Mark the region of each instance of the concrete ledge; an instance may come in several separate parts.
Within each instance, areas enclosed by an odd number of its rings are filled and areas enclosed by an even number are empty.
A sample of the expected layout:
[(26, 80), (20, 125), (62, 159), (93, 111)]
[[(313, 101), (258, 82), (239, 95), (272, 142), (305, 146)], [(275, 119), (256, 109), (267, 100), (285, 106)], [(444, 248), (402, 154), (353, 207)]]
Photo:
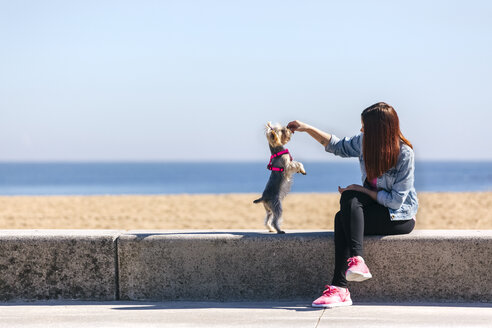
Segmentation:
[[(101, 300), (122, 300), (259, 301), (299, 300), (307, 303), (319, 295), (332, 276), (334, 261), (334, 232), (310, 232), (300, 231), (279, 235), (261, 232), (207, 231), (114, 231), (20, 230), (14, 231), (0, 230), (0, 301), (54, 299)], [(378, 302), (405, 301), (444, 302), (492, 302), (492, 230), (480, 231), (430, 230), (397, 236), (372, 236), (365, 239), (365, 258), (374, 278), (362, 283), (350, 283), (349, 288), (355, 301)]]
[(115, 262), (116, 250), (114, 244), (117, 232), (108, 231), (60, 230), (0, 230), (0, 301), (19, 300), (66, 299), (91, 300), (114, 300), (117, 296), (117, 286), (115, 276), (116, 260)]
[[(245, 232), (129, 232), (120, 236), (118, 244), (120, 297), (126, 300), (267, 300), (310, 300), (322, 293), (323, 285), (330, 282), (333, 270), (334, 254), (333, 232), (292, 232), (285, 235)], [(354, 299), (360, 301), (399, 301), (492, 302), (492, 256), (492, 231), (415, 231), (409, 235), (393, 236), (372, 236), (365, 239), (365, 258), (375, 278), (362, 283), (351, 283), (349, 287)]]
[(118, 244), (120, 283), (120, 298), (128, 300), (146, 299), (151, 300), (282, 300), (301, 299), (316, 294), (329, 273), (331, 250), (330, 233), (323, 232), (309, 233), (291, 233), (280, 236), (272, 234), (244, 232), (196, 232), (192, 233), (130, 233), (120, 236)]
[(475, 231), (469, 230), (417, 230), (408, 235), (390, 236), (373, 236), (366, 239), (365, 246), (365, 259), (369, 266), (374, 278), (362, 283), (353, 283), (349, 286), (354, 299), (364, 301), (399, 301), (492, 302), (492, 275), (490, 271), (492, 267), (492, 230)]

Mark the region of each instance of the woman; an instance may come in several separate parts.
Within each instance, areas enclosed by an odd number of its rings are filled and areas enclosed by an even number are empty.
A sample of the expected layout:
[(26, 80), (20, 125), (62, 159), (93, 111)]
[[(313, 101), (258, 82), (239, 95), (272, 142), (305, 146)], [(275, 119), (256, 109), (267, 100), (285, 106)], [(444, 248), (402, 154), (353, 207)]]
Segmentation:
[(346, 281), (362, 281), (373, 277), (363, 259), (363, 235), (380, 235), (407, 234), (413, 230), (418, 206), (417, 194), (414, 188), (414, 155), (411, 143), (402, 134), (399, 127), (399, 121), (396, 111), (386, 103), (380, 102), (365, 109), (361, 115), (362, 126), (360, 134), (350, 138), (341, 139), (299, 121), (290, 122), (287, 127), (294, 131), (306, 132), (325, 147), (326, 151), (342, 157), (359, 157), (363, 185), (354, 184), (344, 188), (337, 187), (341, 194), (340, 210), (335, 217), (335, 268), (332, 282), (318, 299), (311, 304), (315, 307), (326, 307), (347, 306), (352, 304)]

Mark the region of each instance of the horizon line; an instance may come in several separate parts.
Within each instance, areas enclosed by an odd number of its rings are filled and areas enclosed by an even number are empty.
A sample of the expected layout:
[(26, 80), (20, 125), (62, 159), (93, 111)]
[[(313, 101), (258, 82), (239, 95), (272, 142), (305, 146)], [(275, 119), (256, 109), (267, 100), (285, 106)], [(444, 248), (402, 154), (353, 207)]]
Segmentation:
[[(193, 163), (199, 164), (204, 163), (216, 164), (225, 163), (245, 164), (252, 163), (263, 163), (265, 160), (215, 160), (207, 159), (203, 160), (195, 159), (170, 159), (166, 160), (162, 159), (146, 160), (124, 159), (112, 160), (93, 159), (89, 160), (0, 160), (0, 164), (121, 164), (154, 164), (166, 163), (173, 164), (188, 163), (192, 164)], [(492, 159), (417, 159), (415, 163), (424, 162), (452, 162), (475, 163), (492, 163)], [(325, 160), (316, 159), (308, 160), (302, 160), (303, 162), (314, 163), (346, 163), (351, 161), (354, 162), (355, 158), (345, 158), (349, 160), (347, 161), (345, 159)]]

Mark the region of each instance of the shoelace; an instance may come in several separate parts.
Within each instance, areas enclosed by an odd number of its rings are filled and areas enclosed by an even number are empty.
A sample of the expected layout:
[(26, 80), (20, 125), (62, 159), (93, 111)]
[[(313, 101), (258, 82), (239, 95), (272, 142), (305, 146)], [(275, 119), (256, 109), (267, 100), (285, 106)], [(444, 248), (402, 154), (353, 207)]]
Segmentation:
[(324, 295), (328, 296), (336, 293), (337, 291), (337, 289), (331, 286), (327, 285), (325, 286), (326, 290), (323, 292), (323, 296)]
[(347, 260), (348, 264), (349, 267), (353, 265), (357, 265), (360, 261), (360, 259), (356, 257), (352, 257)]

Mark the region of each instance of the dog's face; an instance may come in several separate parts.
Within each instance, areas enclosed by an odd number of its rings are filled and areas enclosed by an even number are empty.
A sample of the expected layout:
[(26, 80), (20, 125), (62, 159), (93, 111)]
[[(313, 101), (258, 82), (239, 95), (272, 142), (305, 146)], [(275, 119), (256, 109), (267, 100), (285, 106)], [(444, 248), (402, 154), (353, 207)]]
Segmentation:
[(283, 127), (279, 124), (272, 125), (269, 121), (266, 125), (266, 136), (270, 146), (275, 147), (282, 146), (288, 143), (290, 140), (292, 134), (291, 130), (286, 127)]

